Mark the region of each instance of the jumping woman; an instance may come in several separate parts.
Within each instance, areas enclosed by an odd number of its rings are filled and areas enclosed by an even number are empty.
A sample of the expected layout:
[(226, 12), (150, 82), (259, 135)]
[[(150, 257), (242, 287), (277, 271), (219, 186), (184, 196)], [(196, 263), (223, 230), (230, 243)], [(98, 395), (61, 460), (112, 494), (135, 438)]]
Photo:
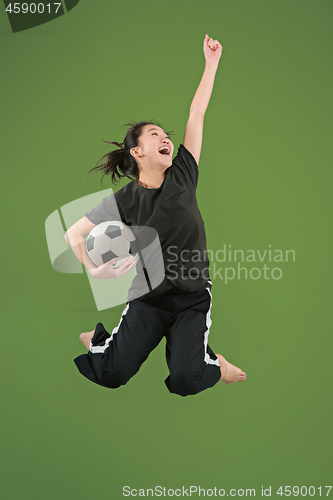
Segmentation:
[(86, 252), (84, 239), (96, 225), (104, 221), (113, 221), (117, 215), (127, 226), (152, 228), (157, 232), (162, 252), (164, 265), (164, 278), (160, 284), (143, 295), (128, 301), (119, 322), (110, 335), (100, 322), (93, 331), (81, 333), (80, 339), (88, 351), (74, 360), (80, 372), (91, 381), (109, 388), (116, 388), (127, 383), (162, 339), (166, 337), (166, 359), (170, 374), (165, 381), (168, 391), (184, 396), (192, 395), (213, 386), (221, 379), (227, 384), (244, 381), (247, 377), (244, 371), (228, 362), (222, 355), (214, 353), (208, 344), (208, 336), (211, 323), (211, 282), (208, 271), (208, 263), (204, 224), (197, 204), (196, 193), (198, 178), (198, 165), (201, 151), (204, 117), (210, 98), (222, 48), (220, 43), (206, 35), (203, 45), (206, 64), (202, 78), (191, 105), (183, 142), (179, 147), (176, 156), (172, 159), (174, 148), (169, 136), (162, 127), (153, 122), (132, 123), (122, 144), (111, 142), (119, 148), (104, 156), (108, 158), (104, 164), (93, 168), (110, 175), (113, 183), (123, 177), (129, 178), (130, 182), (117, 192), (103, 199), (101, 203), (68, 229), (65, 238), (74, 253), (92, 276), (98, 279), (117, 278), (129, 272), (137, 263), (130, 258), (117, 268), (113, 268), (116, 258), (96, 268)]

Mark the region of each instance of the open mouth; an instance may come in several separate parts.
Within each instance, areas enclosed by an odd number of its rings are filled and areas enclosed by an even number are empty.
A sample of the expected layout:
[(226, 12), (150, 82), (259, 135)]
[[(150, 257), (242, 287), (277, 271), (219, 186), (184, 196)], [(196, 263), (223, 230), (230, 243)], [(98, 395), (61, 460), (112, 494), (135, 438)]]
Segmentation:
[(170, 153), (170, 148), (166, 146), (163, 147), (158, 150), (160, 154), (165, 155), (169, 155)]

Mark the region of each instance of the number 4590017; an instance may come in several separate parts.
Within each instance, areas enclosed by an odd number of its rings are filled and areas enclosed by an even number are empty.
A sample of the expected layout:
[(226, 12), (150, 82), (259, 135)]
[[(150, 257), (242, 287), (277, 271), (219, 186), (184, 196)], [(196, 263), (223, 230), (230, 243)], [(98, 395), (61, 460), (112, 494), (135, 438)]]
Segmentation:
[(11, 3), (7, 6), (6, 11), (10, 13), (27, 13), (36, 14), (40, 13), (41, 14), (45, 12), (51, 13), (51, 8), (54, 7), (54, 11), (53, 9), (52, 12), (57, 13), (59, 9), (62, 4), (60, 3), (50, 3), (46, 5), (42, 3), (24, 3), (14, 2), (16, 3)]
[(315, 496), (317, 493), (320, 497), (323, 493), (323, 496), (328, 496), (333, 486), (324, 486), (322, 491), (322, 486), (316, 487), (312, 486), (306, 487), (308, 486), (292, 486), (294, 487), (289, 486), (281, 487), (277, 490), (277, 494), (283, 496)]

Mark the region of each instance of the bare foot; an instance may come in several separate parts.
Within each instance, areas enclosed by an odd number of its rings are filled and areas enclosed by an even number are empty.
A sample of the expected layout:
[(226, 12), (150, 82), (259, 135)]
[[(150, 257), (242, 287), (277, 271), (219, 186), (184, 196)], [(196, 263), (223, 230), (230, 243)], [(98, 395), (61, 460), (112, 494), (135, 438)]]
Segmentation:
[(89, 350), (90, 343), (95, 331), (94, 329), (93, 331), (89, 332), (84, 332), (80, 334), (80, 339), (84, 346)]
[(245, 380), (246, 378), (246, 373), (244, 372), (239, 368), (233, 365), (226, 360), (222, 355), (218, 354), (216, 354), (217, 357), (219, 361), (221, 372), (221, 379), (219, 380), (223, 380), (226, 384), (230, 384), (234, 382), (240, 382)]

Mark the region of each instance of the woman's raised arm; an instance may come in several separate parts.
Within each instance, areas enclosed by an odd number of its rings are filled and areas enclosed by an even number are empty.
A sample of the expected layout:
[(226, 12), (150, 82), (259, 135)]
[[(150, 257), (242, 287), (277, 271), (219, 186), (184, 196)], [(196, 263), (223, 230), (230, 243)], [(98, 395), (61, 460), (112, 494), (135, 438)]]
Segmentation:
[(201, 151), (204, 116), (209, 102), (213, 87), (215, 76), (220, 58), (222, 53), (222, 46), (217, 40), (213, 40), (206, 35), (203, 43), (203, 47), (206, 63), (203, 75), (192, 102), (190, 109), (190, 115), (186, 126), (183, 144), (192, 154), (198, 165)]

